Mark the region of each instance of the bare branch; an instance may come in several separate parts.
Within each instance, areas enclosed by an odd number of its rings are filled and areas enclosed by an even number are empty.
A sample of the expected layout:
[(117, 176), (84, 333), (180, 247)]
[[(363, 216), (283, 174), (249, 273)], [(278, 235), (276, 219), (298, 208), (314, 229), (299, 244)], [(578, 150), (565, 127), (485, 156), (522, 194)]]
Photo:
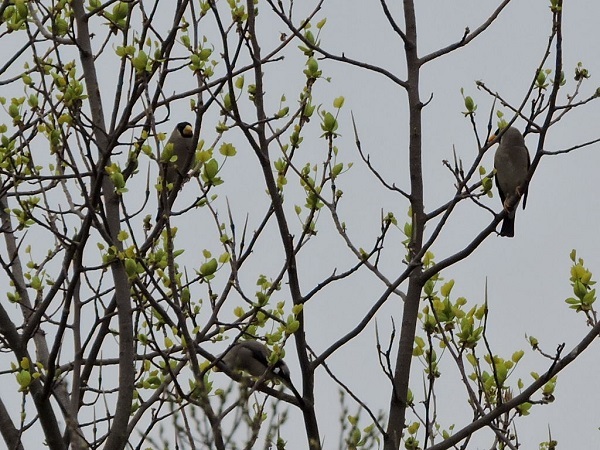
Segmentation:
[(460, 41), (426, 55), (420, 59), (420, 64), (423, 65), (435, 59), (467, 45), (489, 28), (508, 4), (512, 1), (510, 0), (504, 0), (492, 13), (484, 23), (471, 33), (469, 27), (465, 28), (464, 34)]

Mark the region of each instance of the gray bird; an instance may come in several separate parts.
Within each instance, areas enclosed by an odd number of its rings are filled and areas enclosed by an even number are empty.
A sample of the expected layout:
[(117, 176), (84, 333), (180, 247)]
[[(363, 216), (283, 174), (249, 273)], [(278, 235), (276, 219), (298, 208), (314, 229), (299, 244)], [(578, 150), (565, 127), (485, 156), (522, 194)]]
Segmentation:
[(194, 158), (193, 139), (193, 129), (191, 124), (187, 122), (179, 122), (175, 128), (167, 141), (167, 145), (172, 144), (173, 156), (176, 156), (176, 161), (164, 163), (164, 177), (167, 183), (174, 183), (180, 178), (184, 178), (190, 169)]
[(239, 371), (244, 371), (253, 376), (259, 378), (266, 374), (265, 379), (271, 380), (277, 378), (290, 383), (290, 373), (289, 369), (283, 360), (279, 360), (271, 367), (269, 363), (270, 351), (265, 345), (260, 342), (253, 340), (247, 340), (245, 341), (240, 341), (235, 344), (223, 355), (222, 360), (230, 370)]
[[(193, 130), (192, 125), (188, 122), (181, 122), (176, 125), (165, 146), (166, 150), (168, 145), (171, 151), (169, 159), (161, 163), (161, 173), (166, 184), (172, 184), (172, 190), (178, 180), (181, 183), (191, 167), (194, 159), (193, 136)], [(156, 218), (157, 222), (162, 217), (165, 211), (169, 211), (175, 200), (178, 191), (171, 191), (165, 190), (159, 196), (159, 206)], [(176, 156), (175, 160), (171, 161), (172, 156)]]
[[(521, 186), (526, 180), (530, 165), (530, 158), (528, 150), (525, 145), (523, 136), (517, 128), (511, 127), (505, 131), (500, 140), (500, 144), (495, 154), (494, 161), (494, 166), (496, 170), (495, 180), (504, 209), (508, 212), (503, 221), (500, 233), (501, 236), (514, 237), (514, 225), (516, 210), (522, 195), (523, 197), (523, 209), (525, 209), (527, 197), (527, 190), (521, 191)], [(490, 139), (491, 141), (500, 133), (499, 129)]]
[[(280, 359), (271, 365), (269, 359), (271, 352), (265, 345), (258, 341), (252, 340), (245, 340), (236, 343), (222, 355), (221, 360), (231, 371), (244, 371), (254, 377), (259, 378), (264, 376), (266, 380), (280, 380), (291, 390), (297, 398), (301, 398), (291, 381), (289, 368), (284, 361)], [(217, 365), (215, 370), (219, 370)]]

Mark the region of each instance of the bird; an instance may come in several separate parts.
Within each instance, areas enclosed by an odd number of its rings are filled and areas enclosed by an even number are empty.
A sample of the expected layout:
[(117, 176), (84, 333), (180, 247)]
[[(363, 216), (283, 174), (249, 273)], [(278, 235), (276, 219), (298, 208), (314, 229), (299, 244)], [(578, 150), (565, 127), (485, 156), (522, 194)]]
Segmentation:
[[(265, 345), (258, 341), (254, 340), (239, 341), (229, 348), (226, 352), (219, 356), (222, 362), (232, 371), (243, 371), (254, 377), (269, 380), (278, 380), (292, 390), (295, 396), (300, 399), (301, 397), (293, 385), (290, 375), (290, 371), (286, 363), (281, 359), (271, 364), (269, 360), (271, 352)], [(214, 369), (219, 371), (218, 364)]]
[(179, 122), (176, 126), (169, 138), (165, 147), (172, 144), (172, 155), (177, 157), (174, 161), (170, 160), (164, 164), (164, 177), (167, 184), (176, 183), (180, 177), (182, 180), (187, 174), (192, 164), (194, 155), (193, 142), (193, 130), (192, 125), (188, 122)]
[[(523, 197), (523, 209), (525, 209), (527, 197), (527, 188), (521, 193), (521, 188), (527, 177), (530, 165), (530, 157), (528, 149), (525, 145), (524, 138), (520, 131), (514, 127), (510, 127), (505, 130), (500, 139), (500, 143), (494, 158), (494, 166), (496, 171), (495, 180), (503, 206), (507, 213), (503, 221), (499, 236), (514, 237), (514, 226), (516, 210), (522, 195)], [(499, 128), (490, 138), (489, 142), (492, 142), (499, 135), (501, 130)]]
[[(163, 151), (164, 159), (162, 159), (161, 169), (162, 181), (164, 189), (159, 193), (159, 206), (156, 220), (158, 221), (163, 215), (174, 203), (177, 191), (176, 186), (180, 186), (191, 167), (194, 159), (193, 136), (193, 126), (188, 122), (179, 122), (172, 132), (167, 142)], [(169, 192), (167, 185), (170, 184), (173, 191)], [(165, 149), (169, 155), (165, 155)], [(172, 160), (174, 155), (176, 160)]]

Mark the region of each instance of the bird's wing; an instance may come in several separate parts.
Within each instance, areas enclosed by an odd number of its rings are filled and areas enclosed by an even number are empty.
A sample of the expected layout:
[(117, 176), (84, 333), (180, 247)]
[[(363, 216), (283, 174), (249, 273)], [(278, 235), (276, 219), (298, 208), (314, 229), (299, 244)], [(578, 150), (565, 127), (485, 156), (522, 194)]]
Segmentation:
[(496, 171), (496, 173), (494, 176), (495, 182), (502, 204), (504, 204), (505, 198), (506, 197), (501, 187), (500, 183), (498, 179), (498, 174)]
[[(528, 149), (525, 145), (524, 147), (527, 157), (527, 171), (528, 173), (531, 165), (531, 163), (530, 154)], [(525, 209), (526, 203), (527, 202), (528, 188), (524, 190), (523, 197), (523, 209)]]
[[(267, 348), (259, 344), (260, 345), (245, 345), (246, 348), (251, 351), (253, 358), (258, 361), (266, 367), (269, 367), (268, 355), (269, 357)], [(250, 344), (255, 343), (252, 341), (243, 344)]]

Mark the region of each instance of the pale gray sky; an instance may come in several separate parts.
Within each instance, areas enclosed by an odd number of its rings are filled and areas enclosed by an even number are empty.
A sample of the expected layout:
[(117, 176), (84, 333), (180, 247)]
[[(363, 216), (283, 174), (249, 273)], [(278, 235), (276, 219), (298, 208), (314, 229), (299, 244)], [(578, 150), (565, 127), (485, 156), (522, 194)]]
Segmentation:
[[(583, 317), (569, 310), (563, 300), (572, 295), (569, 284), (570, 252), (574, 247), (593, 273), (600, 265), (600, 240), (596, 237), (600, 217), (596, 181), (600, 158), (598, 145), (567, 155), (543, 158), (530, 186), (527, 209), (517, 212), (515, 239), (490, 236), (471, 257), (443, 273), (445, 279), (455, 278), (454, 296), (464, 295), (471, 304), (483, 302), (486, 278), (490, 311), (489, 334), (493, 351), (508, 359), (514, 350), (523, 349), (527, 352), (514, 374), (528, 383), (531, 371), (542, 373), (550, 364), (529, 350), (525, 334), (537, 337), (549, 354), (564, 341), (566, 353), (588, 331)], [(453, 178), (441, 161), (452, 159), (453, 146), (467, 168), (477, 152), (470, 123), (461, 113), (464, 109), (460, 88), (476, 100), (479, 132), (485, 134), (492, 98), (475, 88), (478, 79), (516, 105), (522, 100), (546, 47), (550, 30), (549, 2), (515, 1), (502, 13), (496, 23), (472, 44), (426, 66), (422, 73), (421, 97), (426, 100), (431, 92), (434, 100), (424, 110), (425, 209), (431, 210), (448, 200), (453, 190)], [(358, 237), (377, 233), (379, 210), (392, 210), (402, 223), (405, 219), (406, 202), (380, 190), (374, 195), (354, 147), (350, 123), (344, 121), (351, 109), (356, 118), (363, 148), (379, 171), (401, 187), (408, 188), (406, 94), (383, 77), (331, 62), (321, 64), (333, 83), (320, 86), (328, 97), (346, 96), (339, 147), (344, 149), (345, 158), (357, 162), (349, 175), (339, 182), (347, 197), (345, 207), (355, 212), (362, 225), (349, 227)], [(596, 412), (600, 396), (593, 385), (598, 370), (597, 349), (593, 348), (559, 376), (555, 404), (535, 408), (530, 416), (517, 420), (519, 437), (524, 448), (537, 448), (537, 444), (547, 438), (548, 426), (561, 447), (586, 448), (598, 439), (600, 420)], [(328, 19), (322, 41), (326, 49), (387, 67), (399, 75), (403, 73), (402, 44), (385, 25), (378, 2), (329, 1), (321, 11)], [(594, 19), (600, 12), (600, 5), (593, 1), (565, 5), (563, 33), (564, 69), (568, 85), (561, 95), (562, 102), (573, 90), (575, 64), (581, 60), (593, 75), (579, 94), (585, 99), (599, 86), (600, 60), (595, 44), (600, 36)], [(467, 26), (474, 31), (499, 2), (491, 1), (420, 2), (417, 9), (421, 55), (458, 40)], [(350, 386), (363, 393), (370, 407), (387, 410), (389, 391), (375, 362), (374, 333), (372, 328), (365, 336), (333, 359)], [(316, 329), (324, 330), (325, 346), (350, 327), (344, 320), (332, 320), (332, 315), (360, 316), (383, 290), (371, 278), (364, 283), (356, 283), (312, 305)], [(468, 243), (491, 218), (471, 203), (459, 207), (433, 250), (438, 261)], [(548, 136), (547, 150), (556, 150), (599, 137), (597, 103), (568, 115)], [(440, 420), (445, 425), (455, 424), (457, 430), (469, 422), (470, 415), (464, 390), (457, 382), (457, 372), (450, 363), (443, 371), (442, 384), (448, 388), (437, 391)], [(393, 301), (378, 316), (379, 329), (388, 329), (391, 316), (399, 327), (401, 304)], [(324, 403), (335, 402), (337, 395), (333, 387), (320, 387), (318, 399)], [(489, 432), (480, 432), (469, 448), (487, 448)], [(416, 371), (410, 387), (421, 397), (421, 375)], [(534, 134), (525, 138), (531, 153), (538, 143)], [(492, 170), (492, 152), (483, 159), (485, 168)], [(498, 195), (484, 203), (499, 210)], [(388, 261), (388, 273), (393, 273), (399, 259)], [(339, 256), (333, 251), (319, 254), (328, 260)], [(326, 313), (330, 307), (343, 308), (343, 312)], [(336, 413), (325, 419), (335, 426)], [(372, 361), (366, 365), (361, 361), (371, 355)], [(523, 131), (524, 123), (518, 120), (515, 125)], [(552, 60), (543, 67), (553, 67)]]
[[(531, 370), (542, 374), (550, 363), (529, 350), (525, 335), (537, 336), (544, 350), (551, 354), (560, 343), (566, 343), (565, 353), (588, 331), (584, 317), (569, 310), (563, 300), (571, 295), (569, 283), (569, 253), (574, 247), (592, 272), (600, 272), (600, 239), (596, 238), (600, 219), (596, 181), (600, 158), (598, 144), (564, 156), (544, 157), (530, 185), (527, 209), (518, 211), (514, 239), (491, 236), (467, 259), (442, 273), (443, 278), (456, 280), (453, 297), (464, 295), (470, 304), (483, 303), (487, 279), (490, 313), (488, 335), (494, 352), (507, 359), (518, 348), (527, 351), (510, 383), (515, 386), (517, 376), (529, 383)], [(431, 210), (452, 198), (454, 180), (441, 161), (452, 159), (453, 147), (467, 168), (478, 150), (469, 120), (464, 118), (461, 88), (479, 104), (476, 117), (480, 134), (485, 134), (492, 98), (474, 86), (478, 79), (516, 105), (527, 90), (547, 44), (551, 23), (549, 1), (513, 1), (490, 29), (468, 46), (425, 66), (422, 75), (421, 98), (434, 97), (423, 113), (426, 210)], [(380, 211), (395, 213), (401, 226), (406, 221), (407, 201), (383, 189), (361, 163), (354, 144), (350, 112), (354, 113), (363, 148), (373, 164), (389, 182), (408, 190), (407, 115), (405, 91), (382, 76), (330, 61), (321, 61), (321, 68), (331, 82), (318, 81), (314, 93), (315, 102), (332, 112), (331, 100), (341, 95), (347, 99), (340, 116), (339, 160), (355, 163), (351, 170), (337, 181), (344, 194), (339, 210), (355, 243), (369, 249), (380, 230)], [(531, 416), (517, 420), (520, 444), (528, 450), (547, 438), (548, 426), (561, 448), (586, 448), (598, 439), (600, 419), (596, 412), (600, 396), (594, 384), (598, 371), (597, 348), (591, 349), (560, 375), (554, 405), (533, 408)], [(322, 46), (331, 52), (383, 66), (402, 77), (404, 60), (402, 44), (386, 24), (378, 1), (327, 0), (315, 21), (328, 17), (321, 38)], [(386, 288), (365, 269), (357, 276), (323, 290), (306, 305), (308, 343), (319, 354), (356, 324)], [(593, 77), (582, 86), (581, 99), (591, 95), (600, 84), (600, 60), (598, 52), (600, 4), (592, 1), (567, 3), (564, 15), (564, 69), (568, 85), (562, 91), (560, 100), (573, 91), (575, 63), (582, 61)], [(500, 0), (418, 1), (419, 46), (421, 55), (460, 39), (465, 27), (478, 28)], [(333, 355), (328, 365), (375, 411), (388, 411), (390, 387), (377, 364), (374, 323), (359, 337)], [(238, 155), (227, 163), (222, 174), (226, 182), (219, 190), (221, 219), (226, 219), (225, 196), (230, 202), (239, 230), (248, 213), (250, 231), (256, 228), (268, 204), (259, 167), (250, 147), (238, 141)], [(298, 261), (304, 293), (335, 270), (344, 271), (356, 262), (334, 229), (325, 210), (318, 224), (319, 233), (301, 253)], [(466, 245), (492, 219), (489, 213), (465, 201), (456, 210), (433, 250), (438, 261)], [(265, 66), (269, 107), (276, 112), (282, 93), (293, 109), (304, 80), (302, 72), (304, 60), (294, 46), (287, 50), (285, 62)], [(445, 427), (455, 424), (456, 431), (470, 422), (470, 409), (453, 364), (446, 357), (437, 394), (439, 421)], [(599, 105), (593, 103), (568, 115), (548, 136), (547, 150), (557, 150), (598, 137)], [(338, 389), (322, 369), (317, 372), (317, 407), (324, 448), (338, 448)], [(250, 293), (259, 273), (274, 277), (281, 266), (282, 252), (276, 227), (272, 223), (240, 279)], [(198, 267), (204, 247), (219, 253), (213, 225), (198, 212), (198, 220), (172, 219), (190, 245), (180, 261)], [(403, 268), (402, 234), (391, 233), (381, 265), (382, 271), (392, 280)], [(279, 32), (288, 32), (263, 2), (259, 2), (263, 52), (278, 44)], [(319, 161), (327, 151), (315, 117), (298, 156), (298, 161)], [(397, 298), (389, 300), (376, 317), (382, 337), (391, 330), (391, 318), (400, 328), (402, 302)], [(293, 409), (285, 433), (289, 450), (306, 449), (301, 413)], [(173, 123), (189, 119), (189, 101), (183, 100), (174, 106), (171, 121), (160, 130), (170, 134)], [(291, 213), (295, 204), (305, 203), (298, 188), (286, 190), (286, 206)], [(422, 399), (420, 364), (414, 360), (414, 377), (410, 385), (417, 399)], [(297, 386), (301, 383), (297, 362), (291, 344), (286, 358)], [(483, 429), (468, 448), (489, 448), (490, 433)], [(192, 76), (167, 86), (177, 92), (196, 86)], [(180, 195), (190, 201), (199, 193), (191, 181)], [(209, 144), (215, 138), (214, 123), (208, 124), (201, 137)], [(113, 80), (115, 68), (108, 64), (101, 67), (105, 80)], [(499, 212), (500, 200), (495, 196), (482, 202)], [(137, 176), (130, 189), (144, 188), (144, 176)], [(536, 134), (525, 137), (531, 153), (536, 146)], [(484, 159), (483, 165), (491, 171), (494, 148)], [(276, 299), (290, 301), (285, 286)], [(229, 381), (224, 374), (213, 374), (218, 383)], [(210, 27), (201, 31), (214, 40)], [(305, 0), (307, 10), (317, 2)], [(370, 423), (363, 414), (362, 427)], [(523, 120), (514, 124), (523, 131)]]

